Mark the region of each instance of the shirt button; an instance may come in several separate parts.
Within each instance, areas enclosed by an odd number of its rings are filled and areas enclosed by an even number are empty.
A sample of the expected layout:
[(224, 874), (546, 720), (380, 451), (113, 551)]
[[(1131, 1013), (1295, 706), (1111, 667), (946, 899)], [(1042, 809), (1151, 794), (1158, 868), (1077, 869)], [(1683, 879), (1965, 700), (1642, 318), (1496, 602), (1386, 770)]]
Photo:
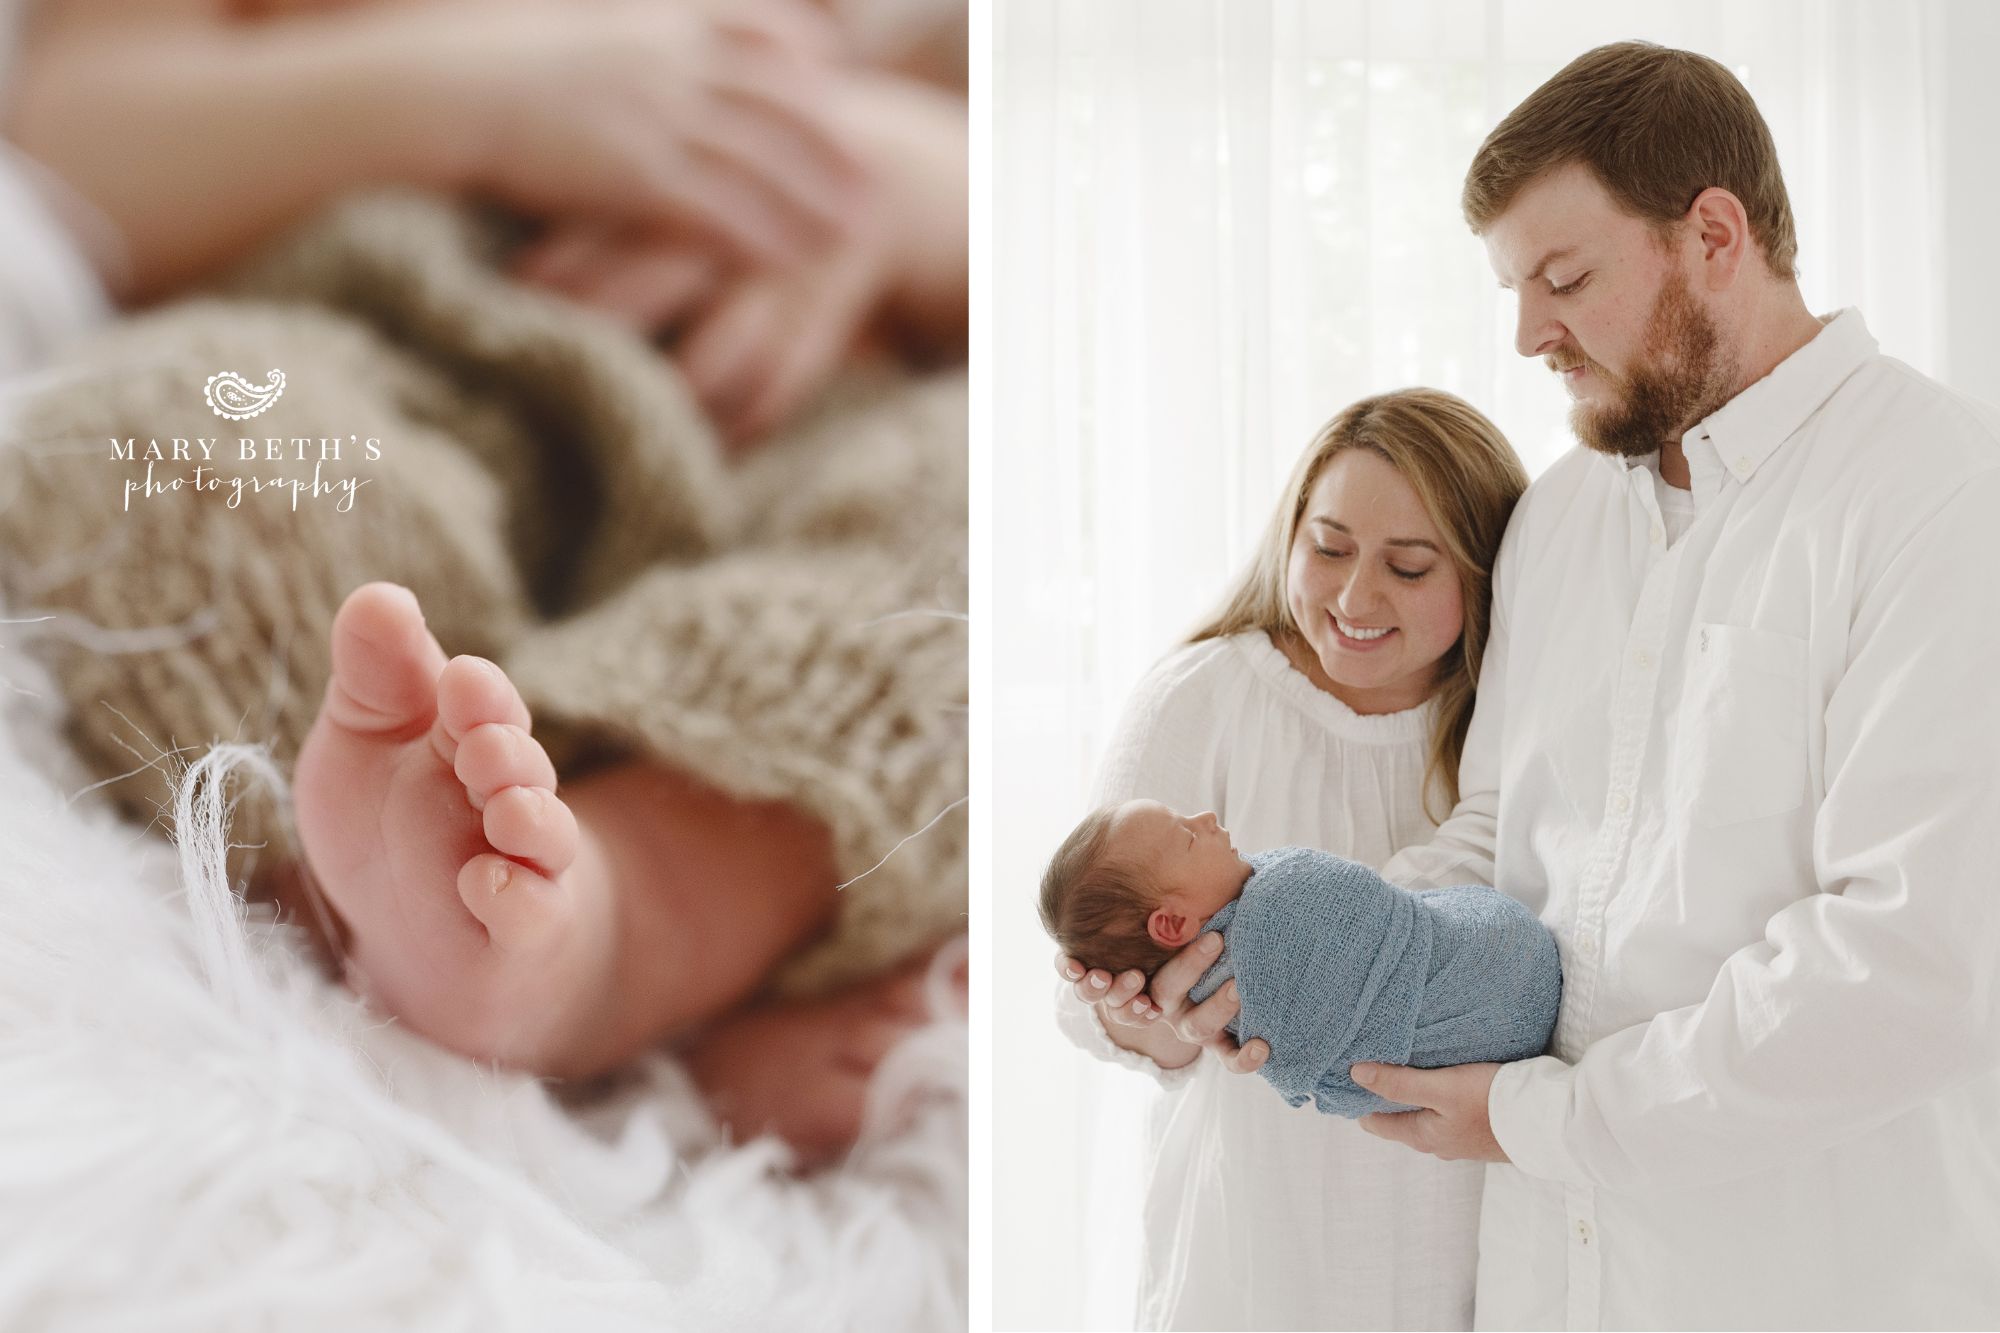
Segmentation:
[(1634, 655), (1634, 661), (1637, 666), (1643, 669), (1650, 667), (1652, 663), (1652, 659), (1649, 653), (1644, 650), (1637, 650)]
[(1658, 524), (1654, 524), (1651, 529), (1650, 533), (1653, 544), (1657, 545), (1663, 542), (1664, 534), (1664, 530), (1662, 526)]
[(1630, 797), (1620, 792), (1612, 798), (1612, 807), (1615, 812), (1621, 814), (1628, 812), (1631, 806)]
[(1736, 468), (1739, 472), (1748, 471), (1751, 465), (1751, 461), (1747, 455), (1739, 455), (1735, 464)]
[(1597, 946), (1593, 936), (1581, 936), (1575, 940), (1575, 951), (1581, 956), (1587, 959), (1596, 957)]

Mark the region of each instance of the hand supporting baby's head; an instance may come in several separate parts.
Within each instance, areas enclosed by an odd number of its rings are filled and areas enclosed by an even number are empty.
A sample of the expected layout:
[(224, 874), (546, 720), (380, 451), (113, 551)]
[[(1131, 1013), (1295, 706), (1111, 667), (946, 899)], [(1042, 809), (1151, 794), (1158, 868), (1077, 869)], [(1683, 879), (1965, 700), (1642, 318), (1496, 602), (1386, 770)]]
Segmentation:
[(1196, 937), (1213, 914), (1238, 895), (1251, 872), (1212, 813), (1185, 817), (1154, 801), (1133, 801), (1093, 811), (1076, 827), (1052, 857), (1041, 884), (1040, 911), (1044, 927), (1068, 955), (1113, 973), (1136, 969), (1148, 975)]

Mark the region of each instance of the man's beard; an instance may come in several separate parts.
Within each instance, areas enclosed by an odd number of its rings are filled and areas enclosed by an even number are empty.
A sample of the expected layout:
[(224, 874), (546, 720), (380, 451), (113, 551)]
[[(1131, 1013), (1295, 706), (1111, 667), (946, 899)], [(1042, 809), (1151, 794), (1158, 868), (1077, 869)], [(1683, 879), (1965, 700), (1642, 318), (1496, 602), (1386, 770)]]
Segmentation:
[(1579, 354), (1548, 357), (1551, 367), (1558, 370), (1585, 364), (1609, 389), (1608, 401), (1574, 403), (1569, 423), (1580, 441), (1595, 451), (1631, 458), (1651, 454), (1723, 405), (1731, 396), (1728, 369), (1721, 363), (1719, 333), (1713, 320), (1694, 300), (1685, 275), (1677, 273), (1662, 286), (1650, 314), (1642, 348), (1642, 361), (1620, 378)]

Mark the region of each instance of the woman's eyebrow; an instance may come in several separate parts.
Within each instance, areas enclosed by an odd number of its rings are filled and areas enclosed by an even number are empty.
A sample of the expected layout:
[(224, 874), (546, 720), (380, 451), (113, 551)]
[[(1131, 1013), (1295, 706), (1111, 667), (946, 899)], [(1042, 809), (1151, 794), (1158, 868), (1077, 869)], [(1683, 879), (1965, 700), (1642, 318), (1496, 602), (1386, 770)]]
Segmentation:
[[(1382, 543), (1388, 546), (1425, 549), (1442, 555), (1440, 548), (1428, 539), (1416, 538), (1391, 538)], [(1351, 538), (1353, 534), (1349, 528), (1335, 520), (1324, 516), (1315, 515), (1309, 521), (1332, 529)]]

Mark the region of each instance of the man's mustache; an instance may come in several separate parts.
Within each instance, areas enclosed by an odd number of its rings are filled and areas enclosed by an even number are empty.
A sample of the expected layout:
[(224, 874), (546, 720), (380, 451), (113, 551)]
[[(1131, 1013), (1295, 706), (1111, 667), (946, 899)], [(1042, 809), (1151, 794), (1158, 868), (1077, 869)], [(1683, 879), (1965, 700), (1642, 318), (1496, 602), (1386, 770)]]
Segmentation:
[(1560, 374), (1579, 367), (1588, 367), (1601, 377), (1608, 380), (1611, 378), (1605, 370), (1576, 349), (1559, 349), (1545, 357), (1545, 363), (1552, 372)]

